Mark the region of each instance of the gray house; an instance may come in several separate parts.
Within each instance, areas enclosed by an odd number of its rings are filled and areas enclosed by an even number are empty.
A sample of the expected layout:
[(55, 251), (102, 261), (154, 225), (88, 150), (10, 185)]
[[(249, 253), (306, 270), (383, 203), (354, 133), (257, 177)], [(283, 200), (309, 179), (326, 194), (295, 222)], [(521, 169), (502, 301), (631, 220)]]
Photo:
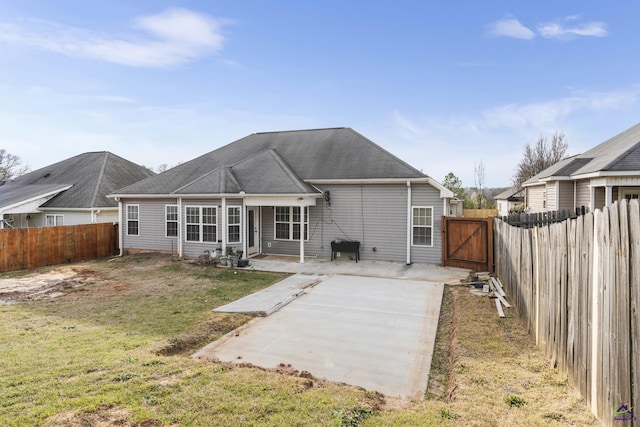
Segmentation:
[(432, 263), (441, 264), (441, 216), (448, 211), (448, 201), (454, 195), (433, 179), (399, 159), (350, 128), (323, 129), (261, 133), (253, 134), (155, 176), (114, 192), (112, 196), (120, 205), (122, 251), (149, 250), (171, 252), (183, 257), (197, 257), (207, 250), (234, 248), (249, 256), (256, 254), (278, 254), (299, 256), (302, 263), (306, 257), (331, 257), (331, 241), (359, 241), (361, 259)]
[(111, 222), (118, 222), (118, 204), (113, 200), (105, 196), (117, 189), (149, 177), (155, 174), (141, 166), (108, 152), (90, 152), (78, 155), (20, 176), (0, 186), (0, 228), (19, 228)]
[(542, 212), (585, 207), (591, 211), (611, 206), (614, 201), (624, 199), (636, 199), (640, 197), (640, 123), (630, 128), (583, 153), (563, 159), (523, 183), (527, 210), (531, 212)]

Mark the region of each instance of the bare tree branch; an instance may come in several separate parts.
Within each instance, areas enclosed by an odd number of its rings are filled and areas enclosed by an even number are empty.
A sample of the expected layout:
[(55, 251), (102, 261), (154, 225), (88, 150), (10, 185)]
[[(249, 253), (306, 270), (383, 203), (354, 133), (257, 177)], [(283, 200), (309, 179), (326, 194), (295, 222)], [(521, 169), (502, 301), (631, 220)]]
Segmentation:
[(4, 149), (0, 149), (0, 182), (7, 181), (15, 177), (22, 175), (28, 171), (28, 166), (20, 167), (21, 161), (19, 157), (9, 153)]
[(552, 136), (550, 141), (542, 134), (534, 145), (526, 144), (524, 148), (523, 157), (517, 166), (513, 179), (513, 185), (519, 189), (524, 182), (562, 159), (565, 155), (568, 148), (564, 133), (560, 132), (556, 132)]

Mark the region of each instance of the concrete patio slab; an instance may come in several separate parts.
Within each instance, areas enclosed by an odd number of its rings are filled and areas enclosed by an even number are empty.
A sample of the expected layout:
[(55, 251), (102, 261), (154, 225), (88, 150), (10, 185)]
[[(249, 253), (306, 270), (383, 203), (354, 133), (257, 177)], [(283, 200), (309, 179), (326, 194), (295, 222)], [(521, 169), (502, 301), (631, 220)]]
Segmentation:
[(239, 299), (223, 306), (214, 309), (215, 312), (230, 313), (243, 313), (258, 316), (267, 316), (289, 303), (299, 296), (305, 293), (305, 289), (315, 285), (327, 277), (325, 276), (302, 274), (296, 274), (269, 287)]
[(451, 267), (446, 267), (430, 264), (415, 263), (409, 265), (399, 262), (362, 260), (358, 262), (342, 259), (332, 261), (326, 258), (316, 257), (306, 257), (304, 263), (299, 263), (299, 257), (275, 256), (268, 255), (258, 258), (251, 258), (249, 269), (264, 271), (330, 275), (334, 274), (393, 278), (398, 279), (421, 280), (451, 284), (458, 283), (469, 274), (471, 270)]
[(389, 396), (412, 399), (422, 399), (426, 389), (443, 291), (443, 284), (434, 282), (336, 275), (327, 278), (281, 309), (268, 317), (255, 319), (239, 329), (212, 343), (193, 355), (194, 358), (237, 363), (249, 363), (266, 368), (276, 368), (281, 364), (289, 365), (300, 371), (308, 371), (314, 376), (378, 391)]

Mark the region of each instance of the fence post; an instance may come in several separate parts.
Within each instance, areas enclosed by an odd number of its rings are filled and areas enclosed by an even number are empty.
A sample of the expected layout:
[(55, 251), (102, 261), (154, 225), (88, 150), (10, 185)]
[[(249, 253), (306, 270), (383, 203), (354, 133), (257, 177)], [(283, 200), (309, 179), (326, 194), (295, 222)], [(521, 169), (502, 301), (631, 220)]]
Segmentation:
[(600, 210), (595, 210), (594, 215), (593, 240), (593, 260), (592, 283), (591, 326), (591, 387), (590, 394), (591, 410), (594, 415), (598, 416), (598, 389), (599, 383), (597, 380), (600, 369), (598, 365), (599, 341), (599, 337), (600, 333), (599, 328), (599, 277), (602, 267), (602, 260), (600, 256), (600, 244), (598, 236), (602, 233), (602, 216)]
[(535, 262), (535, 284), (536, 288), (535, 297), (535, 337), (536, 345), (540, 346), (539, 331), (539, 323), (540, 301), (540, 279), (539, 260), (540, 256), (539, 247), (539, 229), (537, 225), (534, 228)]

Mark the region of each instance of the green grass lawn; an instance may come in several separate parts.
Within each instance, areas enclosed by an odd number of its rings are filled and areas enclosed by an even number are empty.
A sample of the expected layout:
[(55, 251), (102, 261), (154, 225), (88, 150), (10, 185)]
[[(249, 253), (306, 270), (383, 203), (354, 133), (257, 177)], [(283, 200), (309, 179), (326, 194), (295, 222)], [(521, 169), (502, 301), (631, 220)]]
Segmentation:
[[(171, 261), (165, 256), (144, 254), (39, 270), (44, 273), (53, 269), (73, 269), (78, 275), (62, 296), (0, 306), (0, 426), (235, 426), (413, 426), (590, 424), (594, 420), (566, 384), (566, 376), (546, 367), (544, 357), (536, 350), (512, 311), (506, 320), (497, 318), (492, 300), (469, 295), (467, 287), (446, 287), (429, 388), (424, 401), (404, 403), (373, 392), (303, 376), (289, 368), (270, 370), (189, 359), (195, 350), (252, 319), (248, 316), (213, 313), (212, 309), (281, 280), (285, 275), (200, 266)], [(515, 400), (525, 402), (521, 407), (512, 405)], [(1, 276), (18, 276), (24, 272)]]
[(212, 313), (212, 309), (269, 285), (285, 276), (279, 274), (250, 272), (159, 261), (151, 255), (86, 263), (78, 267), (89, 271), (84, 286), (67, 291), (64, 296), (0, 306), (0, 426), (68, 425), (163, 425), (207, 426), (218, 425), (349, 425), (369, 415), (371, 403), (379, 400), (377, 394), (284, 373), (277, 373), (216, 363), (205, 363), (188, 358), (194, 350), (251, 319), (247, 316)]

